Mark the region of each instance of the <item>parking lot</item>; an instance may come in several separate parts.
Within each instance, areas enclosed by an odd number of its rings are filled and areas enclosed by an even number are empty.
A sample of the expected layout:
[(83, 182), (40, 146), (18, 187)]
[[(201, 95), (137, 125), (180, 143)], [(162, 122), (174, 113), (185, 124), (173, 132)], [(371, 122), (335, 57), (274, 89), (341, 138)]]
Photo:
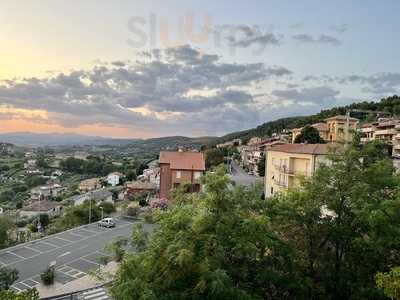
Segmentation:
[(0, 265), (15, 268), (19, 271), (19, 280), (13, 284), (12, 288), (16, 291), (21, 291), (36, 286), (40, 281), (40, 274), (51, 264), (55, 264), (56, 272), (56, 282), (63, 284), (85, 276), (89, 271), (100, 267), (101, 261), (101, 257), (108, 256), (104, 251), (104, 246), (118, 236), (130, 237), (133, 221), (122, 219), (116, 219), (116, 228), (106, 228), (100, 227), (96, 224), (87, 225), (57, 234), (38, 240), (30, 242), (6, 249), (0, 250)]

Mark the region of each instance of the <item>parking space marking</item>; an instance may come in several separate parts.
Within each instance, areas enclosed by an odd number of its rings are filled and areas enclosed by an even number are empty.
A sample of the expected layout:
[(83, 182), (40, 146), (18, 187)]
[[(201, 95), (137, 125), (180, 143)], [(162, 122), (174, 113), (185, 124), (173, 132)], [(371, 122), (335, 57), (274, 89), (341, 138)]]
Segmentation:
[(69, 234), (74, 236), (81, 237), (86, 237), (75, 232), (71, 231), (72, 232), (68, 232)]
[(74, 242), (73, 240), (69, 240), (64, 238), (62, 238), (59, 236), (58, 236), (54, 238), (61, 240), (62, 240), (69, 243)]
[[(57, 249), (60, 248), (61, 248), (61, 247), (45, 241), (40, 241), (40, 243), (46, 244), (56, 248)], [(47, 251), (44, 252), (42, 253), (46, 253), (50, 251), (55, 250), (55, 249), (54, 249)]]
[(22, 259), (22, 260), (26, 259), (26, 258), (19, 255), (13, 252), (9, 251), (6, 252), (6, 253), (16, 256)]
[(41, 251), (27, 246), (23, 246), (26, 248), (30, 250), (34, 251), (38, 253), (44, 253)]

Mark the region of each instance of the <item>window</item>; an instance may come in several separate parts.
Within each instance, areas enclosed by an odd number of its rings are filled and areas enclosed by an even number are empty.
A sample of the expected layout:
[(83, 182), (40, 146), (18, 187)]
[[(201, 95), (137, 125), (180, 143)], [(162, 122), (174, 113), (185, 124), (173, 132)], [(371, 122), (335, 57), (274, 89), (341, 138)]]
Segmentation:
[(273, 192), (273, 187), (271, 187), (271, 195), (273, 195), (273, 194), (274, 190)]
[(181, 178), (181, 171), (176, 171), (176, 178), (179, 178), (177, 179)]
[(197, 171), (195, 172), (194, 173), (194, 179), (199, 179), (201, 176), (201, 172)]

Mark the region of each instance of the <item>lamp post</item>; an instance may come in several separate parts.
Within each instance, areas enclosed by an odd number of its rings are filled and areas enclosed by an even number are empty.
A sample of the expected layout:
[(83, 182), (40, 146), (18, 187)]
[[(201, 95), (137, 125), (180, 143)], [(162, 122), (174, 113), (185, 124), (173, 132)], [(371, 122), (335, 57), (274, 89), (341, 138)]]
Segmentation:
[(92, 208), (92, 200), (90, 197), (89, 202), (89, 224), (91, 224), (91, 220)]

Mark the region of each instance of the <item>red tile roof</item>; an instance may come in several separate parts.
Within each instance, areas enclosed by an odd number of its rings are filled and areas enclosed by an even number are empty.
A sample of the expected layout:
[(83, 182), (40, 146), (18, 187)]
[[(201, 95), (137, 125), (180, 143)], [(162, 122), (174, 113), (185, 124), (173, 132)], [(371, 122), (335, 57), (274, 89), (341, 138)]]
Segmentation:
[(333, 145), (329, 144), (284, 144), (282, 145), (276, 145), (269, 148), (268, 147), (268, 151), (273, 151), (290, 153), (303, 154), (324, 155), (328, 153), (329, 149)]
[(194, 170), (205, 171), (205, 162), (203, 154), (199, 152), (171, 151), (161, 151), (159, 161), (161, 163), (170, 164), (170, 169), (181, 170)]

